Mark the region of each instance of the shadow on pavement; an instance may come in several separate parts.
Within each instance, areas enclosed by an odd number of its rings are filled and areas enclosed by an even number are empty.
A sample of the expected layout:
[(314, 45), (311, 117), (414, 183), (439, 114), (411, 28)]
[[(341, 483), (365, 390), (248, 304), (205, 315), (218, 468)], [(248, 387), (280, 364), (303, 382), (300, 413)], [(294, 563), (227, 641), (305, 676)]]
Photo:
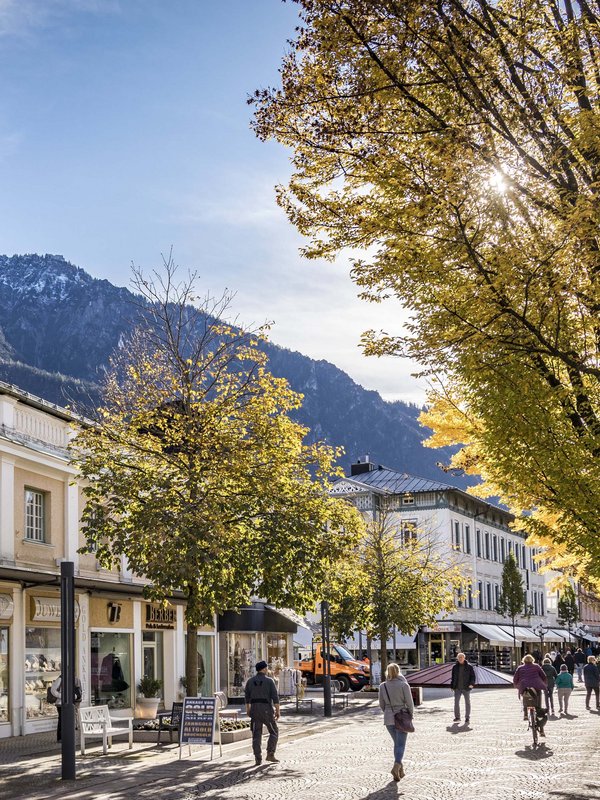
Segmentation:
[(535, 750), (532, 745), (526, 746), (524, 750), (515, 751), (515, 755), (519, 757), (534, 761), (545, 759), (554, 755), (554, 751), (549, 748), (546, 743), (541, 743)]
[(396, 800), (396, 798), (405, 796), (401, 789), (402, 782), (392, 781), (384, 787), (373, 792), (361, 799), (362, 800)]
[(470, 731), (472, 729), (468, 723), (461, 724), (457, 723), (453, 723), (453, 724), (446, 727), (446, 731), (452, 734), (456, 734)]
[(550, 792), (548, 796), (549, 800), (551, 798), (554, 800), (600, 800), (600, 786), (596, 785), (589, 785), (585, 786), (588, 793), (584, 794), (577, 794), (562, 792)]

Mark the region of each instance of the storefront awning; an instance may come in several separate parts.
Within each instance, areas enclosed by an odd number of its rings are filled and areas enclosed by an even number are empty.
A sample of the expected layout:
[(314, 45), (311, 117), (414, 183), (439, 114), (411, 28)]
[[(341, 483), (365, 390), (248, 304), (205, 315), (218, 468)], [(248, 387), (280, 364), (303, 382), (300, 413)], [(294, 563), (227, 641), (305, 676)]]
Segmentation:
[(265, 608), (270, 610), (286, 618), (296, 625), (310, 630), (310, 627), (305, 619), (294, 611), (290, 609), (282, 609), (265, 603)]
[(569, 633), (567, 629), (556, 628), (552, 628), (545, 634), (544, 638), (545, 640), (554, 642), (569, 641), (576, 639), (574, 632)]
[[(397, 650), (405, 650), (416, 649), (416, 645), (415, 640), (416, 634), (403, 634), (397, 633), (395, 638)], [(345, 645), (348, 649), (353, 650), (359, 649), (359, 638), (356, 633), (355, 635), (345, 640)], [(380, 650), (380, 639), (377, 637), (371, 639), (371, 647), (376, 650)], [(394, 647), (394, 640), (392, 636), (387, 640), (386, 649), (391, 651)], [(366, 635), (363, 634), (361, 643), (362, 649), (366, 651)]]
[(497, 646), (502, 647), (506, 646), (513, 647), (513, 637), (499, 626), (494, 624), (474, 623), (462, 623), (468, 628), (480, 636), (488, 640), (492, 646)]

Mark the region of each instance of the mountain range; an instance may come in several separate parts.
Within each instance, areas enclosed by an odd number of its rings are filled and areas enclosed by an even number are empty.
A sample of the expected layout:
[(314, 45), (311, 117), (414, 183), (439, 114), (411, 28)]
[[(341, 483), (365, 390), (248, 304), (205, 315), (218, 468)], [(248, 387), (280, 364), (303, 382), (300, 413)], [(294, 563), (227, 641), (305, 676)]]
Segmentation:
[[(128, 289), (116, 287), (108, 281), (96, 279), (61, 256), (28, 254), (0, 257), (0, 379), (60, 406), (87, 396), (98, 397), (98, 382), (102, 370), (120, 339), (131, 328), (135, 314), (133, 303), (135, 297)], [(317, 360), (267, 342), (270, 370), (276, 375), (287, 379), (293, 389), (304, 394), (304, 404), (295, 417), (311, 430), (310, 437), (343, 446), (345, 454), (341, 462), (346, 471), (352, 461), (369, 453), (371, 459), (394, 469), (464, 487), (464, 480), (441, 471), (437, 464), (448, 460), (449, 451), (424, 449), (422, 442), (429, 432), (418, 424), (419, 407), (401, 402), (385, 402), (377, 392), (364, 389), (338, 368), (325, 360)]]

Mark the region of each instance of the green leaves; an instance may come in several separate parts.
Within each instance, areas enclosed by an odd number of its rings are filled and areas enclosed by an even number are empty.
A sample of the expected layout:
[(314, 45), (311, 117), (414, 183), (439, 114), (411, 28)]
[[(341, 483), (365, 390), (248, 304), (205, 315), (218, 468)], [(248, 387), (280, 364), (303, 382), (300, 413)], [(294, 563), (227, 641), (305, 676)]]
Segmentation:
[(132, 572), (148, 580), (147, 594), (160, 602), (179, 589), (187, 598), (186, 618), (189, 626), (212, 624), (215, 614), (247, 604), (257, 594), (276, 604), (305, 610), (319, 598), (330, 565), (352, 542), (362, 523), (353, 508), (328, 496), (329, 483), (339, 451), (326, 445), (304, 445), (306, 429), (291, 420), (289, 413), (300, 405), (301, 397), (267, 371), (265, 355), (258, 347), (262, 332), (234, 328), (212, 318), (216, 308), (223, 314), (227, 306), (207, 300), (199, 313), (184, 306), (192, 291), (189, 284), (176, 285), (169, 263), (163, 291), (148, 279), (138, 280), (138, 288), (151, 302), (146, 323), (119, 349), (106, 376), (104, 402), (95, 424), (82, 429), (71, 445), (72, 456), (86, 485), (83, 519), (88, 545), (97, 546), (97, 558), (108, 567), (124, 555)]

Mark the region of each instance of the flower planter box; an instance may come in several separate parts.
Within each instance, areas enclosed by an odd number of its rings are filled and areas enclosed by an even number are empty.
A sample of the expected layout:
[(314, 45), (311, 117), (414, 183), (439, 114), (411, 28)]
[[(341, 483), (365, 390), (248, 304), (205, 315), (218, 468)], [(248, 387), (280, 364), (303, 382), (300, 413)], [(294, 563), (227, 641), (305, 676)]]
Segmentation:
[[(140, 729), (136, 730), (134, 727), (133, 738), (134, 742), (147, 742), (156, 744), (158, 741), (158, 734), (157, 730), (144, 730)], [(160, 738), (160, 743), (167, 744), (172, 742), (168, 731), (162, 730)], [(177, 732), (173, 731), (173, 744), (177, 744)]]
[(250, 728), (243, 728), (245, 729), (240, 729), (221, 733), (221, 738), (222, 744), (227, 744), (251, 738), (252, 733)]

